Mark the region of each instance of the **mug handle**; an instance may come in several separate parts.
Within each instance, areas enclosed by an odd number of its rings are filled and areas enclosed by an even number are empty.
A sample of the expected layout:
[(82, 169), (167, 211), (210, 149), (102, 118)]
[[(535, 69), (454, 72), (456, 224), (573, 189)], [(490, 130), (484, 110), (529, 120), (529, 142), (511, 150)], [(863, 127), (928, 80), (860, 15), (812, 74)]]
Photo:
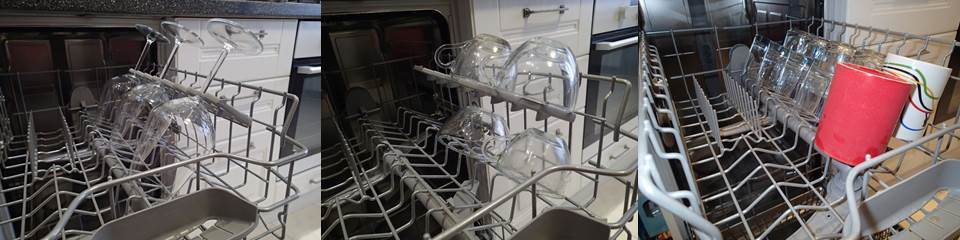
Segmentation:
[(452, 66), (453, 63), (456, 58), (456, 56), (449, 61), (445, 62), (440, 58), (442, 52), (447, 51), (452, 51), (461, 49), (471, 42), (473, 40), (468, 40), (470, 41), (465, 41), (460, 43), (444, 44), (437, 48), (434, 54), (434, 60), (440, 67), (448, 69)]
[[(481, 60), (478, 67), (480, 72), (480, 77), (485, 79), (489, 79), (491, 80), (490, 84), (496, 87), (501, 87), (501, 79), (499, 79), (500, 73), (499, 71), (501, 71), (506, 68), (505, 63), (506, 59), (511, 55), (501, 55), (496, 57), (485, 58)], [(480, 79), (476, 79), (476, 80), (480, 81)], [(489, 69), (491, 71), (486, 71)]]
[(480, 150), (482, 154), (484, 159), (488, 161), (499, 161), (499, 157), (510, 143), (510, 138), (506, 137), (493, 137), (495, 138), (485, 139), (481, 146)]

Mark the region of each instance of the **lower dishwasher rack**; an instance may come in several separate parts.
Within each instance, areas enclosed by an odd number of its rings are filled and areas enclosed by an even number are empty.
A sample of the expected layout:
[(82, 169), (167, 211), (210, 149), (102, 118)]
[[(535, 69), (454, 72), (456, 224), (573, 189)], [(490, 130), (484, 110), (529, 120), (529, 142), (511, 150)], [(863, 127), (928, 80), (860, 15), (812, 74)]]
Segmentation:
[[(638, 174), (640, 191), (667, 213), (668, 224), (674, 237), (711, 239), (854, 239), (865, 237), (876, 239), (922, 239), (955, 237), (960, 226), (960, 211), (954, 211), (954, 206), (960, 206), (948, 174), (939, 174), (955, 164), (944, 156), (952, 142), (960, 137), (954, 133), (960, 126), (955, 119), (950, 124), (928, 125), (926, 137), (908, 143), (897, 143), (897, 147), (852, 168), (842, 164), (836, 164), (812, 144), (817, 127), (796, 111), (794, 104), (764, 90), (755, 90), (733, 79), (744, 70), (727, 67), (726, 58), (736, 42), (722, 41), (720, 36), (763, 34), (770, 29), (799, 29), (836, 41), (898, 53), (906, 42), (921, 42), (924, 50), (931, 44), (938, 44), (954, 50), (960, 47), (960, 43), (823, 19), (781, 19), (772, 21), (750, 25), (685, 29), (641, 33), (641, 77), (644, 93), (641, 121), (640, 160)], [(692, 49), (685, 49), (681, 41), (690, 37), (706, 43), (721, 67), (710, 69), (698, 69), (689, 58), (705, 58)], [(708, 93), (702, 85), (723, 86)], [(657, 37), (660, 41), (648, 42), (648, 37)]]
[[(545, 169), (529, 179), (514, 179), (500, 170), (495, 160), (476, 155), (460, 143), (438, 138), (438, 133), (445, 120), (467, 102), (498, 114), (509, 113), (510, 105), (521, 106), (510, 99), (500, 102), (471, 93), (474, 87), (465, 79), (402, 61), (385, 61), (366, 68), (413, 67), (416, 74), (409, 79), (419, 87), (405, 87), (420, 90), (398, 100), (371, 108), (350, 116), (337, 116), (334, 125), (340, 138), (336, 146), (327, 148), (323, 165), (321, 239), (514, 239), (518, 236), (550, 236), (523, 231), (541, 216), (550, 217), (574, 218), (593, 223), (590, 233), (600, 229), (609, 229), (609, 236), (598, 239), (636, 239), (638, 235), (638, 195), (635, 178), (636, 162), (630, 154), (622, 153), (615, 158), (602, 154), (591, 159), (580, 159), (573, 155), (573, 164)], [(507, 122), (512, 133), (531, 128), (554, 131), (559, 125), (565, 131), (581, 130), (573, 125), (588, 119), (604, 125), (609, 139), (635, 144), (636, 134), (624, 122), (580, 112), (546, 113), (574, 117), (575, 121), (566, 121), (554, 115), (534, 121), (537, 112), (529, 109), (543, 104), (523, 102), (523, 123)], [(569, 174), (571, 180), (564, 189), (562, 198), (542, 194), (537, 191), (539, 179), (552, 174)], [(583, 74), (580, 78), (583, 87), (586, 81), (616, 82), (615, 87), (629, 89), (633, 85), (623, 79)], [(418, 96), (426, 96), (437, 106), (435, 110), (425, 110), (415, 103)], [(544, 227), (537, 228), (576, 232), (578, 226)], [(330, 71), (323, 74), (345, 74), (362, 69)], [(565, 136), (563, 140), (572, 141), (573, 136)], [(615, 132), (609, 129), (623, 129)]]

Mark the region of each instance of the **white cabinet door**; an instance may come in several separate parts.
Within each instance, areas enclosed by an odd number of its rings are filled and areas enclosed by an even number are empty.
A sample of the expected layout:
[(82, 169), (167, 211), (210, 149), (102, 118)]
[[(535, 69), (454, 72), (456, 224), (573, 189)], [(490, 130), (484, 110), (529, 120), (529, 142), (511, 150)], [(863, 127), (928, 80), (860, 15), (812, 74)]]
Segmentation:
[(593, 16), (592, 34), (601, 33), (629, 27), (636, 27), (639, 22), (639, 5), (631, 5), (631, 0), (596, 0)]
[[(960, 0), (899, 1), (886, 0), (882, 1), (874, 0), (827, 0), (825, 4), (824, 13), (827, 19), (833, 19), (877, 28), (922, 35), (929, 35), (933, 38), (950, 41), (954, 40), (960, 18)], [(944, 44), (931, 43), (918, 59), (939, 64), (952, 48)], [(911, 40), (902, 49), (902, 55), (915, 55), (923, 48), (924, 40)], [(900, 43), (883, 45), (886, 46), (897, 47)], [(853, 33), (848, 29), (848, 36)], [(861, 33), (860, 39), (866, 38)]]
[(300, 21), (298, 27), (294, 53), (294, 58), (321, 57), (321, 40), (322, 36), (321, 31), (321, 21)]
[[(471, 18), (474, 34), (484, 33), (499, 36), (509, 41), (511, 45), (515, 48), (527, 40), (534, 37), (546, 37), (560, 41), (568, 45), (577, 56), (587, 55), (589, 49), (593, 11), (593, 0), (587, 0), (474, 0), (472, 5)], [(558, 11), (535, 13), (524, 18), (524, 8), (533, 11), (557, 9), (562, 5), (565, 9), (562, 14)]]

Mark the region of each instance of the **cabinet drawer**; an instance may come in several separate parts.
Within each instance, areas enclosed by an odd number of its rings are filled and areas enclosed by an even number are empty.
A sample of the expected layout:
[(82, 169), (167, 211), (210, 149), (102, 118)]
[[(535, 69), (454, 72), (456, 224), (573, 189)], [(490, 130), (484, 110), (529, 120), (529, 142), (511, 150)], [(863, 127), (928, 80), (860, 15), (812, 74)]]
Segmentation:
[[(216, 77), (239, 81), (244, 81), (289, 75), (291, 67), (297, 28), (297, 20), (291, 19), (231, 19), (245, 26), (248, 30), (264, 34), (261, 39), (263, 46), (263, 52), (257, 55), (246, 55), (239, 53), (230, 53)], [(193, 46), (184, 46), (176, 58), (178, 68), (185, 70), (197, 72), (206, 75), (213, 66), (222, 48), (222, 44), (215, 40), (206, 30), (207, 18), (178, 18), (177, 22), (197, 32), (205, 43), (203, 47)]]
[[(554, 28), (562, 22), (569, 22), (579, 20), (580, 0), (499, 0), (500, 7), (499, 10), (501, 30), (506, 31), (518, 29)], [(532, 13), (524, 17), (524, 9), (535, 11), (554, 10), (558, 9), (562, 6), (567, 9), (562, 12), (556, 11)]]

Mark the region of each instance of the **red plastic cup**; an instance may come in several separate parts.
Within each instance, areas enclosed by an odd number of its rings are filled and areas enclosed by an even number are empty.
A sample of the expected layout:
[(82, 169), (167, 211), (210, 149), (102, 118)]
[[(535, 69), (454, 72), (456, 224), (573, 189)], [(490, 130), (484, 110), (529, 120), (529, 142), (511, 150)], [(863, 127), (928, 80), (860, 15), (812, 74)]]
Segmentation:
[(823, 152), (832, 158), (851, 166), (864, 162), (866, 155), (876, 156), (885, 152), (887, 144), (898, 122), (900, 115), (912, 92), (914, 83), (893, 74), (854, 64), (842, 63), (837, 65), (814, 141), (815, 145)]

